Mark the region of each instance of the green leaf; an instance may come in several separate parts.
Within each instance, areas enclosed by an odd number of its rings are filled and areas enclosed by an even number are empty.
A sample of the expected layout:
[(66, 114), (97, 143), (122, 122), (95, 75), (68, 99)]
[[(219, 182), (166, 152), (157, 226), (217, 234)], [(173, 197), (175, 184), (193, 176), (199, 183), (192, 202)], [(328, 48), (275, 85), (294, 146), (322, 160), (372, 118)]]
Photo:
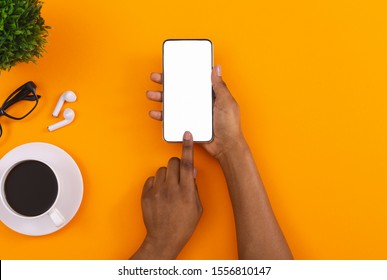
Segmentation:
[(41, 11), (43, 3), (39, 0), (0, 0), (0, 70), (8, 70), (19, 62), (35, 62), (37, 58), (41, 57), (47, 42), (46, 38), (50, 27), (46, 25), (44, 20), (41, 16)]

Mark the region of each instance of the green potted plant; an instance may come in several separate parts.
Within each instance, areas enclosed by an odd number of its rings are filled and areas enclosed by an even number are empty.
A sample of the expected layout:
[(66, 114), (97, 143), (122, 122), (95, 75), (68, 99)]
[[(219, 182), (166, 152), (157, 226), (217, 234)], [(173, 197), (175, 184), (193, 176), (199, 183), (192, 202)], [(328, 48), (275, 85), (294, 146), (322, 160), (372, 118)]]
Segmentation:
[(42, 4), (41, 0), (0, 0), (0, 71), (5, 70), (9, 70), (19, 62), (29, 62), (31, 61), (35, 63), (37, 59), (41, 57), (44, 50), (44, 46), (47, 42), (46, 38), (50, 27), (45, 25), (45, 21), (41, 16), (41, 12)]

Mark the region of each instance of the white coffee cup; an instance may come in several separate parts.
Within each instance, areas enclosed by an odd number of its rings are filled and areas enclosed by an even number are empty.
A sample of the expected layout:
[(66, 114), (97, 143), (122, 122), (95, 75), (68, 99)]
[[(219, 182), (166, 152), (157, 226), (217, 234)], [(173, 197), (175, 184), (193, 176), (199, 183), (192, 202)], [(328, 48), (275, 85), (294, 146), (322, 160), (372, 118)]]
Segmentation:
[[(18, 146), (6, 153), (0, 160), (0, 221), (13, 230), (19, 233), (32, 236), (39, 236), (52, 233), (66, 226), (73, 218), (80, 207), (83, 195), (83, 182), (80, 170), (76, 163), (70, 155), (59, 147), (48, 143), (37, 142), (33, 142)], [(34, 193), (34, 188), (28, 189), (23, 188), (30, 183), (27, 175), (36, 170), (42, 169), (36, 167), (25, 170), (22, 165), (29, 161), (33, 161), (44, 166), (46, 172), (33, 179), (38, 181), (37, 189), (39, 189), (40, 178), (51, 178), (50, 184), (54, 185), (54, 189), (49, 189), (49, 197), (44, 188)], [(10, 189), (8, 180), (14, 180), (16, 177), (16, 184), (20, 189)], [(19, 193), (25, 194), (23, 202), (17, 203)], [(10, 193), (10, 190), (14, 190), (16, 194)], [(21, 177), (26, 180), (20, 182)], [(37, 195), (43, 192), (43, 196)], [(40, 204), (40, 198), (44, 203)], [(28, 204), (32, 202), (32, 206)]]
[(32, 222), (35, 220), (40, 220), (46, 215), (49, 219), (56, 227), (61, 227), (66, 221), (60, 210), (57, 207), (58, 199), (61, 194), (61, 183), (55, 171), (49, 163), (34, 159), (26, 159), (13, 164), (0, 175), (0, 202), (8, 212), (8, 216), (13, 217), (20, 221)]

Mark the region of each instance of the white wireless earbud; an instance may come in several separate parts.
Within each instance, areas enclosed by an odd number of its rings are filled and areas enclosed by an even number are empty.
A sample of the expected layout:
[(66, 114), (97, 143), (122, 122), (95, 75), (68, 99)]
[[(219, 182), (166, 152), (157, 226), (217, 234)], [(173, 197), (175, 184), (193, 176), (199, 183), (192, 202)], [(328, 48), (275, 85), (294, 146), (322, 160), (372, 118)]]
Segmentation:
[(52, 125), (48, 126), (48, 130), (51, 131), (53, 131), (69, 124), (74, 121), (75, 115), (75, 114), (73, 110), (69, 108), (66, 108), (64, 111), (64, 120), (61, 121)]
[(74, 92), (70, 91), (65, 91), (60, 97), (55, 108), (53, 113), (51, 114), (55, 117), (58, 117), (60, 111), (65, 101), (68, 102), (72, 102), (76, 101), (77, 97)]

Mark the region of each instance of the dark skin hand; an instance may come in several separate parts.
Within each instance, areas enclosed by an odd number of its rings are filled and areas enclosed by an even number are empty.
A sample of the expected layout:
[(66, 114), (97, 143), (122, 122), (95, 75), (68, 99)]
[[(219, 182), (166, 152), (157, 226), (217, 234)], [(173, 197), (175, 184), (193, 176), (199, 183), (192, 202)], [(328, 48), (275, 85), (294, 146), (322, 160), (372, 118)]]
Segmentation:
[[(222, 79), (220, 66), (215, 66), (212, 72), (212, 83), (215, 94), (215, 100), (213, 112), (214, 116), (214, 140), (210, 143), (201, 144), (203, 148), (211, 155), (216, 158), (221, 166), (227, 182), (229, 193), (233, 208), (237, 235), (239, 259), (292, 259), (292, 255), (284, 236), (275, 217), (251, 152), (243, 134), (240, 123), (240, 108)], [(147, 91), (147, 98), (153, 101), (162, 102), (162, 91)], [(149, 112), (151, 118), (162, 121), (162, 111), (153, 110)], [(151, 73), (151, 80), (162, 85), (162, 73)]]
[(142, 196), (142, 209), (144, 222), (147, 230), (147, 234), (143, 243), (139, 249), (130, 259), (175, 259), (190, 238), (199, 221), (202, 211), (202, 206), (199, 197), (195, 180), (193, 160), (193, 138), (190, 132), (186, 132), (183, 138), (182, 159), (172, 158), (168, 161), (168, 166), (159, 168), (156, 175), (147, 179), (144, 186)]
[[(215, 67), (212, 73), (212, 82), (214, 91), (216, 97), (213, 110), (214, 120), (214, 138), (212, 142), (201, 144), (204, 149), (211, 155), (217, 159), (221, 154), (230, 149), (243, 138), (240, 123), (240, 112), (238, 104), (228, 90), (226, 85), (219, 75), (218, 77)], [(147, 91), (146, 94), (148, 99), (153, 101), (162, 102), (162, 91)], [(162, 112), (157, 110), (151, 110), (148, 115), (153, 119), (162, 121)], [(162, 84), (162, 73), (152, 73), (150, 78), (154, 83)]]

